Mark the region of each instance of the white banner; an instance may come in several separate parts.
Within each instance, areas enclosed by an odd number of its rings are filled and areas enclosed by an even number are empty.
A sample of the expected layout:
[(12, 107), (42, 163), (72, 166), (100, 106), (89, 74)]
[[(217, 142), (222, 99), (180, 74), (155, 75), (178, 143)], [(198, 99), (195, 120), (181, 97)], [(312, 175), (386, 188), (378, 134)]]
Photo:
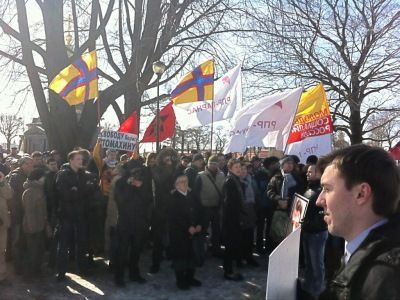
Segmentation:
[(269, 256), (268, 271), (266, 290), (266, 300), (293, 300), (297, 299), (297, 289), (298, 267), (299, 257), (300, 239), (301, 229), (298, 228), (279, 244)]
[(241, 65), (239, 65), (229, 71), (214, 83), (214, 100), (192, 102), (174, 105), (173, 106), (176, 118), (182, 130), (184, 130), (210, 124), (212, 120), (212, 104), (214, 107), (214, 122), (228, 119), (232, 117), (237, 109), (241, 107), (242, 99), (241, 72)]
[(305, 164), (307, 157), (311, 155), (315, 155), (318, 157), (328, 154), (332, 151), (332, 147), (331, 134), (327, 134), (319, 136), (309, 137), (301, 141), (290, 144), (288, 144), (285, 153), (291, 155), (295, 155), (299, 157), (301, 163)]
[(134, 134), (115, 131), (103, 130), (105, 131), (100, 132), (98, 138), (103, 148), (110, 149), (129, 151), (134, 151), (135, 146), (137, 142), (138, 136)]
[(244, 152), (247, 146), (266, 147), (274, 147), (278, 150), (284, 150), (300, 98), (303, 88), (298, 88), (281, 93), (278, 93), (265, 97), (254, 103), (250, 103), (241, 109), (234, 118), (233, 123), (233, 128), (229, 133), (230, 139), (223, 153), (236, 152)]

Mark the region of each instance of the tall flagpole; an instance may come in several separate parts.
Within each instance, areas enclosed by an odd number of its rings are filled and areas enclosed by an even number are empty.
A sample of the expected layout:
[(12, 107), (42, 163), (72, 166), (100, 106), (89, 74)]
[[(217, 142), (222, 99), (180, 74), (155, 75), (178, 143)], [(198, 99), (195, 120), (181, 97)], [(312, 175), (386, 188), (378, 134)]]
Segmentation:
[(210, 141), (211, 147), (211, 155), (213, 152), (213, 130), (214, 124), (213, 126), (214, 118), (214, 100), (211, 101), (212, 106), (211, 117), (211, 137)]
[[(211, 114), (211, 132), (210, 145), (211, 155), (213, 152), (213, 137), (214, 123), (213, 125), (214, 119), (214, 100), (215, 92), (214, 94), (215, 85), (214, 87), (215, 82), (215, 78), (214, 77), (213, 88), (213, 98), (211, 102), (212, 107)], [(214, 76), (215, 74), (215, 63), (214, 65)]]

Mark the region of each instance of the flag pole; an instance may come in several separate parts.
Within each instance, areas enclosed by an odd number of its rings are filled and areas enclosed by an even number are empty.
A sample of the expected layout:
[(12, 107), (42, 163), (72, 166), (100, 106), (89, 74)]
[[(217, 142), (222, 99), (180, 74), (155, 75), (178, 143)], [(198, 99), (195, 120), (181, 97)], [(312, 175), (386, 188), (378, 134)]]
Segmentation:
[(290, 129), (288, 135), (283, 153), (285, 154), (288, 146), (288, 142), (290, 135), (291, 132), (294, 124), (296, 120), (296, 118), (298, 107), (300, 103), (302, 95), (304, 92), (304, 88), (302, 88), (302, 92), (299, 98), (298, 102), (294, 115), (293, 119), (291, 123)]
[[(214, 91), (214, 87), (215, 79), (214, 77), (213, 88), (213, 98), (211, 102), (212, 107), (211, 114), (211, 130), (210, 145), (211, 155), (213, 152), (213, 140), (214, 120), (214, 95), (215, 97)], [(215, 69), (214, 70), (214, 75), (215, 73)], [(215, 64), (214, 67), (215, 68)]]

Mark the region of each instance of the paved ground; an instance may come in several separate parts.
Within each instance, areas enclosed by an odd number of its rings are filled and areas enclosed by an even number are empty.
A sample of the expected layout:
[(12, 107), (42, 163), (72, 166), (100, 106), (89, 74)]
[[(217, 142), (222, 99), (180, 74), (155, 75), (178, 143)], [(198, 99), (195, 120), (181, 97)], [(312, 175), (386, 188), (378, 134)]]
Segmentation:
[(203, 282), (203, 286), (199, 288), (193, 288), (188, 291), (181, 291), (176, 288), (174, 274), (169, 261), (163, 262), (161, 270), (158, 274), (153, 275), (145, 273), (150, 267), (149, 253), (145, 253), (141, 267), (143, 275), (147, 280), (146, 284), (128, 283), (126, 288), (116, 288), (113, 283), (112, 276), (106, 269), (104, 261), (100, 258), (97, 262), (92, 276), (83, 278), (68, 272), (69, 279), (65, 282), (59, 283), (50, 275), (28, 281), (13, 274), (11, 265), (9, 269), (9, 276), (12, 286), (0, 286), (0, 300), (73, 300), (77, 299), (136, 300), (180, 300), (184, 299), (207, 300), (216, 300), (220, 299), (233, 300), (249, 299), (260, 300), (265, 299), (265, 292), (267, 272), (267, 260), (265, 256), (255, 258), (261, 265), (257, 268), (244, 267), (240, 271), (246, 279), (241, 282), (233, 282), (224, 280), (222, 274), (221, 260), (213, 257), (208, 258), (204, 266), (198, 269), (196, 277)]

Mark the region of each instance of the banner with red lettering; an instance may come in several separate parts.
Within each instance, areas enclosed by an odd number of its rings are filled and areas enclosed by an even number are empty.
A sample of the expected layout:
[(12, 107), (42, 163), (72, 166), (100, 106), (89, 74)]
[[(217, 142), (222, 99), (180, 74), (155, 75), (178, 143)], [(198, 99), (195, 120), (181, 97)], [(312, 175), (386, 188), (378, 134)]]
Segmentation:
[(299, 156), (301, 162), (305, 162), (306, 158), (310, 155), (315, 155), (319, 156), (327, 154), (332, 151), (331, 138), (331, 134), (333, 131), (333, 124), (325, 91), (321, 82), (318, 85), (303, 93), (297, 111), (295, 120), (292, 127), (285, 153)]

